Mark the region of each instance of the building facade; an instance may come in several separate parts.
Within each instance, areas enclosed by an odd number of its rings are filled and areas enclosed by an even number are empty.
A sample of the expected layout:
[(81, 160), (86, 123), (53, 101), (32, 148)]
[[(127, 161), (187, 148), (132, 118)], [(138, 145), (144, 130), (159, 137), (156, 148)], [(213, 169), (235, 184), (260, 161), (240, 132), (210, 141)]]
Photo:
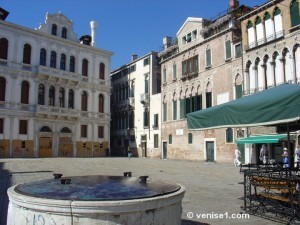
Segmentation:
[(168, 37), (164, 38), (164, 43), (165, 49), (159, 53), (162, 73), (162, 134), (163, 158), (197, 160), (201, 160), (211, 162), (233, 162), (235, 144), (235, 140), (241, 132), (237, 129), (219, 129), (203, 131), (189, 131), (187, 127), (186, 114), (192, 112), (200, 110), (224, 103), (240, 97), (242, 97), (243, 72), (242, 65), (242, 48), (240, 26), (237, 18), (250, 11), (250, 7), (240, 6), (238, 1), (230, 1), (230, 8), (215, 18), (208, 20), (201, 18), (188, 18), (176, 34), (176, 38), (174, 42)]
[[(300, 15), (299, 0), (270, 0), (264, 4), (255, 8), (250, 12), (240, 17), (242, 35), (243, 53), (243, 75), (242, 79), (243, 87), (243, 94), (248, 95), (274, 87), (284, 83), (300, 83)], [(253, 163), (259, 162), (261, 144), (246, 144), (246, 162)], [(286, 145), (286, 140), (275, 144), (268, 144), (269, 154), (269, 158), (278, 161), (282, 161), (282, 150)], [(256, 127), (247, 129), (247, 135), (268, 134), (277, 133), (276, 127)], [(294, 152), (296, 140), (292, 140), (292, 154)]]
[(160, 122), (161, 114), (161, 83), (160, 66), (158, 62), (157, 52), (151, 52), (139, 58), (135, 55), (132, 56), (132, 61), (125, 65), (111, 72), (111, 80), (113, 92), (111, 102), (112, 121), (111, 132), (111, 141), (112, 155), (119, 156), (126, 156), (128, 147), (129, 147), (133, 154), (133, 156), (158, 158), (161, 157), (161, 142), (160, 144), (161, 132)]
[(82, 36), (79, 41), (73, 29), (73, 22), (60, 13), (54, 14), (47, 14), (45, 22), (36, 29), (29, 29), (6, 21), (2, 18), (0, 22), (0, 157), (90, 157), (103, 156), (109, 152), (110, 140), (110, 76), (109, 78), (111, 52), (95, 47), (95, 30), (97, 25), (96, 21), (91, 21), (92, 36), (88, 35)]

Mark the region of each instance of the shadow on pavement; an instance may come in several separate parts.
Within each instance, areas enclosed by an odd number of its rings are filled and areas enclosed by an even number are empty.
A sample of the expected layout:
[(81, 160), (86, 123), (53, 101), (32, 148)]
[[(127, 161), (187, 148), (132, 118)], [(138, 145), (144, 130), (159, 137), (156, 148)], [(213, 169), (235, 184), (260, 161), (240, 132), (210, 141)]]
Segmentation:
[(195, 221), (188, 220), (182, 219), (181, 221), (181, 225), (211, 225), (207, 223), (203, 223)]

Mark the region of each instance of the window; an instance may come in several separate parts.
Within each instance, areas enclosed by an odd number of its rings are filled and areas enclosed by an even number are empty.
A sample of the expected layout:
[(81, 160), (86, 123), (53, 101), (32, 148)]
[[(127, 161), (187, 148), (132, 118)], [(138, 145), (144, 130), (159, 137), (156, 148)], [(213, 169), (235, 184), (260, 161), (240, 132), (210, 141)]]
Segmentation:
[(184, 99), (180, 99), (180, 119), (184, 119), (186, 115), (186, 102), (185, 97)]
[(169, 134), (169, 144), (172, 144), (172, 134)]
[(6, 79), (2, 77), (0, 77), (0, 101), (5, 101), (6, 84)]
[(99, 74), (99, 78), (102, 80), (106, 79), (105, 78), (105, 64), (104, 63), (100, 63)]
[(158, 114), (154, 114), (154, 121), (153, 128), (158, 128), (159, 126), (159, 115)]
[(197, 55), (182, 62), (182, 73), (183, 75), (187, 75), (195, 72), (198, 72), (198, 55)]
[(64, 101), (65, 97), (65, 92), (64, 88), (60, 88), (59, 93), (59, 107), (65, 107)]
[(74, 92), (71, 88), (69, 91), (69, 95), (68, 98), (69, 96), (68, 101), (68, 108), (70, 108), (74, 109)]
[(164, 68), (163, 71), (163, 83), (166, 83), (167, 76), (166, 72), (166, 68)]
[(54, 106), (55, 104), (55, 89), (52, 85), (49, 89), (49, 106)]
[(163, 103), (163, 122), (166, 122), (167, 120), (167, 103)]
[(29, 104), (29, 85), (28, 81), (23, 81), (21, 87), (21, 103), (24, 104)]
[(85, 91), (82, 93), (81, 102), (81, 110), (83, 111), (87, 111), (87, 107), (88, 109), (87, 105), (88, 101), (87, 103), (88, 99), (88, 97), (86, 92)]
[(212, 93), (211, 92), (207, 92), (206, 95), (206, 108), (212, 107)]
[(148, 94), (149, 92), (149, 80), (147, 79), (145, 79), (144, 83), (145, 93)]
[(177, 74), (177, 68), (176, 64), (173, 64), (173, 80), (176, 80)]
[(45, 103), (45, 88), (43, 84), (41, 84), (39, 85), (38, 94), (38, 104), (40, 105), (44, 105)]
[(300, 17), (299, 6), (299, 2), (297, 0), (293, 0), (290, 7), (291, 24), (291, 28), (292, 27), (296, 26), (300, 24)]
[(45, 66), (46, 66), (46, 56), (47, 54), (45, 49), (43, 47), (40, 51), (40, 65)]
[(57, 55), (55, 51), (51, 51), (50, 62), (50, 67), (52, 68), (56, 68), (56, 55)]
[(145, 108), (144, 113), (143, 123), (144, 127), (148, 127), (149, 125), (149, 112), (148, 108)]
[(99, 111), (100, 113), (104, 113), (104, 97), (101, 93), (99, 96)]
[(70, 58), (70, 63), (69, 67), (71, 68), (69, 68), (70, 72), (75, 72), (75, 58), (76, 57), (72, 56)]
[(226, 60), (227, 60), (231, 59), (232, 55), (231, 54), (231, 41), (229, 40), (225, 42), (226, 56)]
[(255, 33), (253, 25), (254, 24), (250, 21), (249, 21), (247, 26), (248, 40), (248, 47), (251, 48), (255, 47), (256, 42), (255, 39)]
[(231, 128), (227, 128), (226, 131), (226, 143), (233, 143), (233, 129)]
[[(282, 37), (283, 35), (282, 19), (281, 10), (278, 8), (276, 8), (274, 14), (274, 18), (275, 32), (276, 38)], [(299, 14), (298, 15), (299, 17)]]
[(136, 65), (135, 64), (130, 67), (130, 72), (132, 72), (136, 71)]
[(56, 24), (52, 24), (52, 27), (51, 34), (56, 36), (57, 34), (57, 25)]
[(0, 59), (2, 59), (7, 60), (8, 50), (8, 40), (4, 38), (1, 38), (0, 41)]
[(236, 99), (241, 98), (242, 98), (242, 85), (236, 85), (235, 87), (236, 95)]
[(61, 37), (65, 39), (67, 39), (67, 28), (63, 27), (62, 30)]
[(149, 57), (148, 57), (144, 59), (143, 64), (145, 66), (149, 65)]
[(212, 63), (211, 62), (211, 49), (207, 49), (206, 52), (206, 67), (210, 67)]
[(3, 134), (4, 128), (4, 119), (2, 118), (0, 118), (0, 133)]
[(159, 146), (159, 135), (158, 134), (154, 134), (154, 148), (158, 148)]
[(66, 55), (65, 54), (61, 54), (60, 65), (60, 69), (62, 70), (66, 70)]
[(27, 134), (27, 120), (20, 120), (19, 123), (19, 134)]
[(236, 46), (235, 44), (235, 58), (237, 58), (242, 57), (242, 53), (241, 44), (237, 44)]
[(98, 126), (98, 138), (104, 138), (104, 127), (102, 126)]
[(88, 76), (88, 60), (87, 59), (83, 59), (82, 64), (82, 76)]
[(192, 144), (193, 142), (193, 137), (192, 133), (189, 133), (188, 136), (188, 144)]
[(173, 103), (173, 120), (177, 120), (177, 100), (174, 100)]
[(81, 137), (86, 138), (87, 136), (87, 125), (81, 125)]
[(23, 53), (23, 63), (26, 64), (31, 64), (31, 46), (29, 44), (25, 44), (24, 46)]

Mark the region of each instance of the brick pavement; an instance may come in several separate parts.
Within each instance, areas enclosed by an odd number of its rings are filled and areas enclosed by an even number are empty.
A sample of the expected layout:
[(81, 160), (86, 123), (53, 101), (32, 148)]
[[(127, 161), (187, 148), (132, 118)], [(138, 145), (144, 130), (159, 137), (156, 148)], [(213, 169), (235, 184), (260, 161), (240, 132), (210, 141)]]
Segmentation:
[[(53, 178), (52, 173), (62, 173), (66, 176), (95, 175), (122, 175), (126, 171), (131, 171), (134, 176), (148, 175), (149, 179), (160, 180), (179, 183), (186, 187), (186, 193), (183, 202), (182, 225), (195, 225), (242, 224), (269, 225), (280, 224), (251, 215), (249, 219), (198, 219), (195, 213), (205, 213), (209, 214), (216, 213), (224, 214), (224, 216), (240, 213), (246, 213), (239, 208), (244, 202), (240, 199), (243, 195), (243, 186), (237, 183), (242, 181), (243, 177), (239, 172), (239, 168), (235, 167), (230, 164), (223, 164), (205, 163), (196, 161), (162, 160), (157, 159), (133, 158), (51, 158), (45, 159), (0, 159), (0, 225), (6, 225), (6, 217), (8, 201), (6, 193), (7, 188), (13, 185), (34, 180)], [(195, 215), (191, 220), (186, 217), (189, 211)]]

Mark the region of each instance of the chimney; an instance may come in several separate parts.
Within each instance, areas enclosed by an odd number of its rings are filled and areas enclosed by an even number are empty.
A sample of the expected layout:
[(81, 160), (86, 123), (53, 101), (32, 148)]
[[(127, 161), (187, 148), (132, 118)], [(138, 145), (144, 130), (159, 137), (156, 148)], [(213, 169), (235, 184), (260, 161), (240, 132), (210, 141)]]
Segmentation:
[(133, 54), (132, 57), (132, 61), (135, 61), (138, 57), (138, 55), (137, 54)]
[(91, 46), (96, 47), (96, 41), (95, 43), (96, 37), (96, 29), (98, 25), (96, 21), (92, 21), (90, 22), (91, 30), (91, 38), (92, 38), (91, 42)]
[(167, 36), (163, 38), (163, 40), (164, 50), (165, 50), (171, 46), (172, 42), (172, 37), (169, 37)]
[(239, 7), (239, 0), (230, 0), (230, 9), (232, 10), (238, 7)]

